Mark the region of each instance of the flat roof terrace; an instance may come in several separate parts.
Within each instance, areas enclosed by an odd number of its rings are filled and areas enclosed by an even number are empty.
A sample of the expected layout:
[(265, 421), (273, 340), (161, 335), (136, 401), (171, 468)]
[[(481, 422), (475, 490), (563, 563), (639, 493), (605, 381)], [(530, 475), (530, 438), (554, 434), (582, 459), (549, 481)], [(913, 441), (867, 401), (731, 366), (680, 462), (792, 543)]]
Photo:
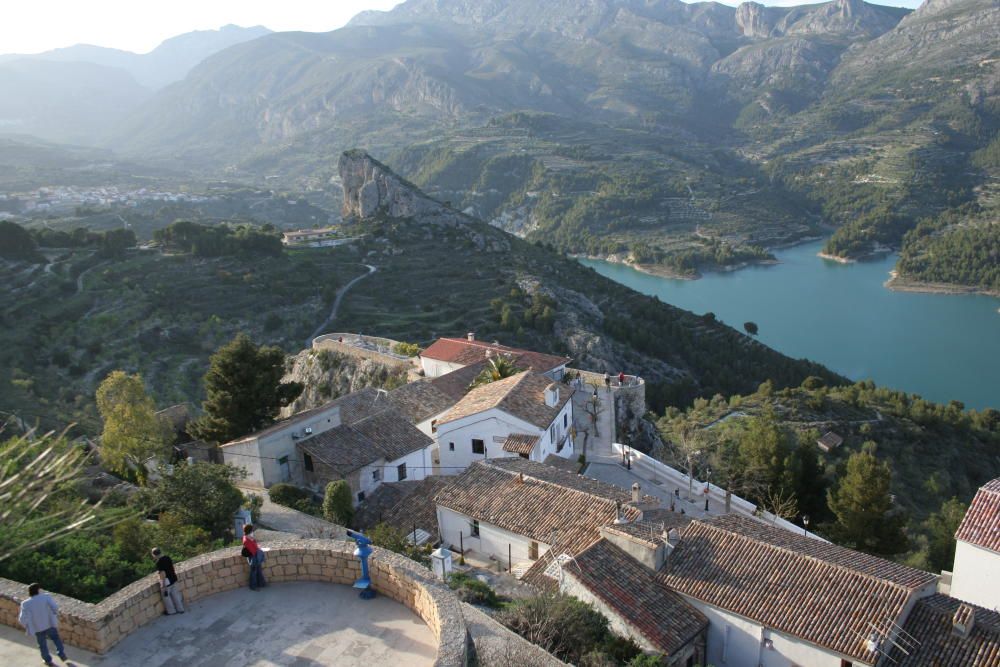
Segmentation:
[[(114, 666), (168, 667), (289, 665), (296, 667), (374, 665), (432, 666), (437, 656), (437, 639), (424, 621), (406, 607), (381, 595), (372, 600), (360, 600), (357, 591), (347, 586), (314, 582), (275, 583), (257, 592), (242, 588), (204, 598), (188, 605), (186, 614), (160, 618), (135, 631), (102, 657), (67, 645), (70, 663), (79, 667)], [(0, 626), (0, 664), (14, 666), (41, 664), (37, 647), (22, 631)]]

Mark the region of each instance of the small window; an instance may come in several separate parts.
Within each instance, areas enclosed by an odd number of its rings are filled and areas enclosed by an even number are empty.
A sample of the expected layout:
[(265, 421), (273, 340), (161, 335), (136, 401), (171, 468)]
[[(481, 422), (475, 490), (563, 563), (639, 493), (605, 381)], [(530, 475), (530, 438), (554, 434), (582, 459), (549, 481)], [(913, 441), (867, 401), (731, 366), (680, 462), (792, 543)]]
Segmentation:
[(470, 534), (471, 537), (480, 537), (480, 524), (478, 520), (474, 520), (471, 525)]
[(529, 547), (529, 560), (537, 560), (539, 556), (539, 545), (536, 541), (531, 541)]
[(480, 439), (472, 439), (472, 450), (473, 454), (485, 454), (485, 448), (484, 441)]
[(362, 491), (357, 493), (357, 499), (359, 503), (364, 501), (365, 497), (365, 493)]
[(308, 453), (304, 453), (304, 469), (309, 472), (314, 472), (314, 466), (313, 461), (311, 457)]
[(449, 442), (449, 451), (455, 451), (455, 443), (453, 442)]
[(555, 441), (556, 443), (557, 435), (557, 428), (555, 424), (553, 424), (550, 428), (550, 441), (554, 443)]
[(381, 469), (376, 469), (372, 471), (372, 480), (377, 482), (381, 480)]
[(397, 477), (398, 481), (402, 481), (406, 479), (407, 475), (406, 464), (404, 463), (397, 466)]
[(853, 662), (845, 659), (841, 659), (841, 667), (853, 667)]
[(564, 413), (563, 418), (564, 416), (563, 422), (563, 426), (564, 428), (568, 427), (568, 413)]

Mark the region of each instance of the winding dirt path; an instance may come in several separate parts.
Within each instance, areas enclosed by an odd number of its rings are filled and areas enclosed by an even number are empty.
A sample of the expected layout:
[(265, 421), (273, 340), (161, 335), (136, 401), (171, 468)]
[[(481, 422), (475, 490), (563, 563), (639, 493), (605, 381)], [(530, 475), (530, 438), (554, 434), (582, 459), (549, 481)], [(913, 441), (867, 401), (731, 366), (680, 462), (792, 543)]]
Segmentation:
[(376, 272), (377, 268), (375, 266), (363, 264), (368, 269), (368, 273), (359, 276), (353, 279), (337, 291), (334, 302), (329, 315), (316, 329), (305, 342), (305, 347), (310, 349), (313, 339), (322, 334), (335, 319), (342, 300), (346, 293), (360, 281)]

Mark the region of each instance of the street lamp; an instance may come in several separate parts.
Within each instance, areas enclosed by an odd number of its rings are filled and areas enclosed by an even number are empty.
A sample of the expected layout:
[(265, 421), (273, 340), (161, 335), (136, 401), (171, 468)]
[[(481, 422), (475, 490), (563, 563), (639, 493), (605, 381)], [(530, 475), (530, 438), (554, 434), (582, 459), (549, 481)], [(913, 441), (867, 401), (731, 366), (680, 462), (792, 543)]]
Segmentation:
[(693, 458), (701, 455), (700, 450), (696, 450), (687, 454), (688, 466), (689, 481), (688, 500), (689, 502), (693, 500)]
[(802, 519), (804, 528), (804, 536), (808, 536), (808, 527), (810, 520), (810, 519), (809, 515), (803, 515)]
[(709, 510), (710, 484), (710, 480), (712, 472), (711, 468), (708, 468), (706, 471), (705, 502), (705, 512), (707, 513)]

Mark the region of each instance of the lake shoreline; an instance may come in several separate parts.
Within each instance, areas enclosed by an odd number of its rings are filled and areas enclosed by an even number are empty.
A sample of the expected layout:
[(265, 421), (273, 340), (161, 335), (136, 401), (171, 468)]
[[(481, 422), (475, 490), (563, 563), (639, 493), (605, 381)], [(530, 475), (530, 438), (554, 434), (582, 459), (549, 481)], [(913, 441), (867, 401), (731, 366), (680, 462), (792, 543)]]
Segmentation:
[(890, 272), (890, 278), (884, 283), (885, 287), (893, 291), (902, 292), (937, 294), (953, 295), (976, 294), (1000, 298), (1000, 291), (992, 290), (985, 288), (949, 283), (923, 282), (899, 277), (898, 272), (894, 270)]

